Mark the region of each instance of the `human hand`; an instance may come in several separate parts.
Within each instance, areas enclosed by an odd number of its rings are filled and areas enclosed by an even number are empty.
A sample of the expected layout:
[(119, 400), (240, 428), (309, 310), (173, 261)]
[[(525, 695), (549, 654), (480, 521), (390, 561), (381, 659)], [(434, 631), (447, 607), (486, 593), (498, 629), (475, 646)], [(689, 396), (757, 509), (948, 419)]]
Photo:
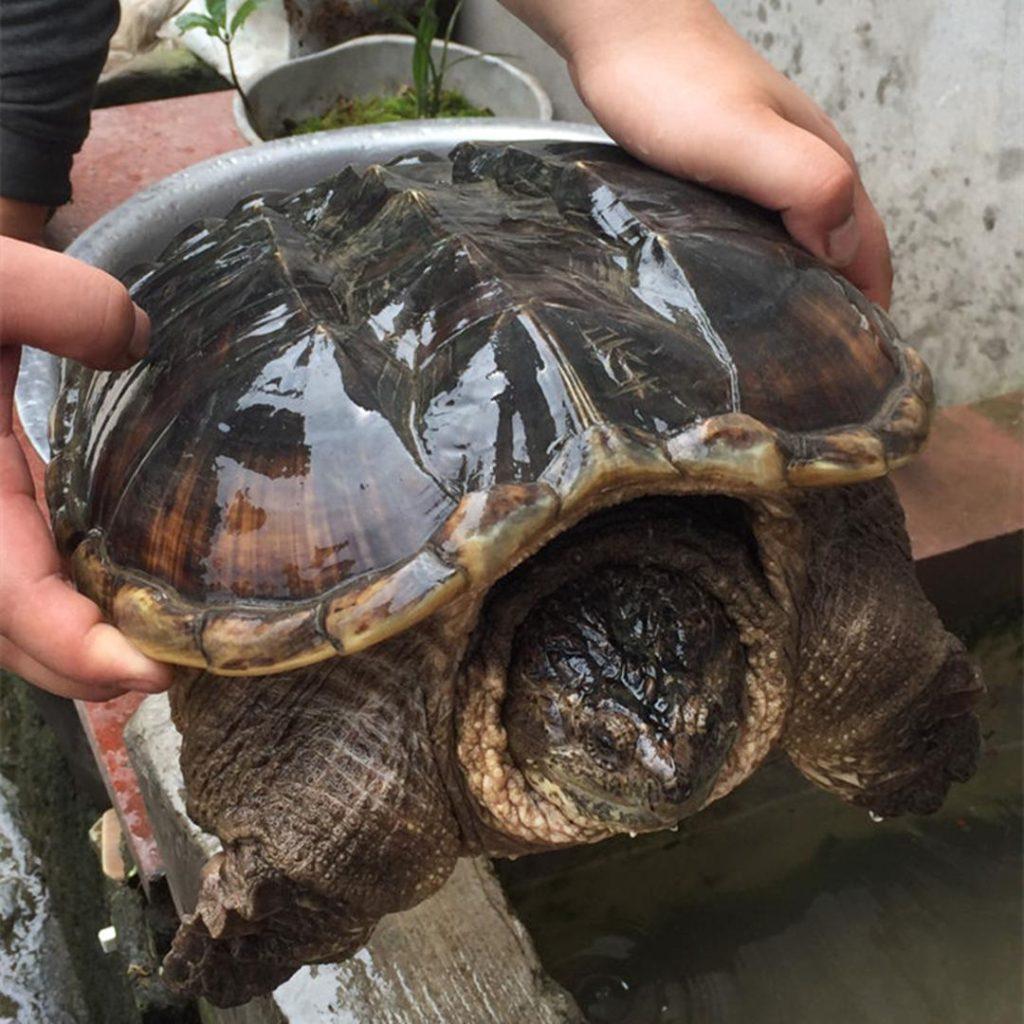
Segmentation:
[(104, 622), (99, 608), (73, 588), (61, 573), (61, 563), (46, 523), (37, 506), (29, 467), (13, 433), (13, 398), (21, 345), (28, 344), (102, 368), (119, 369), (129, 366), (147, 349), (149, 318), (133, 304), (125, 288), (106, 273), (58, 253), (9, 238), (0, 238), (0, 567), (0, 665), (48, 691), (67, 697), (96, 701), (108, 699), (130, 689), (158, 691), (171, 684), (170, 669), (142, 655), (114, 627)]
[(840, 271), (875, 302), (887, 308), (891, 298), (892, 270), (885, 228), (860, 179), (853, 154), (825, 113), (798, 87), (769, 64), (731, 28), (709, 0), (502, 0), (503, 4), (548, 40), (564, 56), (577, 91), (598, 122), (617, 142), (644, 162), (670, 173), (736, 194), (779, 212), (788, 231), (798, 243)]

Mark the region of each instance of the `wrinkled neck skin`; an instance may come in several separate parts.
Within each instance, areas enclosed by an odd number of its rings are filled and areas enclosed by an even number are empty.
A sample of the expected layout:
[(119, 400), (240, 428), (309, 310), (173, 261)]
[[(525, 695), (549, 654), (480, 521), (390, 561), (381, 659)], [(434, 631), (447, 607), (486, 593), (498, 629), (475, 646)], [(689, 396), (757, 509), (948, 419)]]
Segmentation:
[(787, 518), (724, 498), (647, 499), (595, 514), (558, 538), (496, 585), (482, 608), (455, 686), (455, 763), (462, 803), (459, 816), (469, 849), (503, 855), (673, 827), (741, 782), (760, 764), (780, 732), (791, 697), (789, 664), (793, 645), (792, 596), (786, 579), (800, 578), (799, 566), (783, 569), (773, 550), (794, 559), (793, 536), (771, 536), (771, 529), (785, 534)]

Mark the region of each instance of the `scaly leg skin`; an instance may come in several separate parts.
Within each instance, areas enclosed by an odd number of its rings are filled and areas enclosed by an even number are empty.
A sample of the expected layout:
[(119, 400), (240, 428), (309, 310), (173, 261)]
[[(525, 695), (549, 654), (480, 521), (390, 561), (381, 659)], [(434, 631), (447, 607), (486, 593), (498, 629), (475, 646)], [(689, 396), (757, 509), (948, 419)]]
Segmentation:
[(884, 817), (937, 811), (952, 781), (966, 781), (975, 771), (980, 745), (978, 721), (971, 710), (984, 688), (961, 644), (945, 630), (916, 580), (901, 507), (891, 484), (885, 480), (809, 495), (804, 510), (808, 546), (806, 591), (799, 602), (800, 641), (794, 702), (781, 743), (797, 767), (812, 780), (850, 802)]
[(195, 912), (185, 919), (165, 962), (165, 978), (179, 989), (220, 1006), (237, 1005), (284, 982), (301, 964), (342, 960), (364, 944), (381, 915), (411, 907), (440, 887), (453, 869), (459, 850), (458, 830), (430, 742), (421, 680), (394, 666), (413, 665), (426, 674), (429, 665), (422, 654), (388, 644), (370, 654), (337, 659), (290, 674), (260, 678), (229, 678), (201, 675), (177, 685), (172, 695), (175, 720), (183, 734), (182, 766), (189, 796), (189, 813), (203, 828), (221, 837), (224, 851), (207, 863)]

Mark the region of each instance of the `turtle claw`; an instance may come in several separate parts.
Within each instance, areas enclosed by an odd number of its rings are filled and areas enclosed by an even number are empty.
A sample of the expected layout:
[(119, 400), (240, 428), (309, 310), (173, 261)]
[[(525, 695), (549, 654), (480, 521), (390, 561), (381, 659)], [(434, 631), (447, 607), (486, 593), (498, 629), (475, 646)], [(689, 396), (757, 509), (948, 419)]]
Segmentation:
[(190, 915), (184, 919), (163, 964), (162, 975), (169, 987), (192, 997), (201, 996), (217, 1007), (237, 1006), (276, 987), (288, 979), (299, 967), (293, 960), (283, 963), (268, 956), (266, 937), (259, 935), (247, 935), (215, 940), (210, 934), (200, 916)]
[(973, 714), (962, 714), (956, 717), (942, 720), (929, 736), (929, 744), (934, 745), (935, 754), (920, 771), (894, 788), (866, 793), (854, 799), (852, 803), (865, 807), (873, 814), (883, 818), (897, 817), (904, 814), (927, 815), (939, 810), (951, 785), (955, 782), (965, 782), (971, 778), (977, 766), (980, 749), (980, 729), (978, 721)]
[(969, 780), (977, 768), (981, 746), (980, 725), (973, 711), (984, 690), (979, 674), (958, 644), (944, 663), (928, 692), (930, 700), (911, 720), (913, 724), (909, 730), (908, 756), (918, 768), (911, 774), (903, 774), (894, 785), (879, 786), (854, 799), (855, 804), (866, 807), (871, 813), (887, 818), (907, 814), (932, 814), (940, 808), (951, 785)]
[[(343, 960), (367, 941), (371, 927), (354, 927), (338, 913), (316, 907), (311, 893), (300, 893), (296, 885), (267, 866), (254, 848), (246, 845), (214, 856), (205, 866), (195, 913), (184, 917), (163, 964), (163, 978), (171, 988), (193, 997), (202, 997), (217, 1007), (234, 1007), (271, 990), (291, 977), (302, 964), (329, 950), (329, 959)], [(316, 954), (309, 944), (317, 945)]]

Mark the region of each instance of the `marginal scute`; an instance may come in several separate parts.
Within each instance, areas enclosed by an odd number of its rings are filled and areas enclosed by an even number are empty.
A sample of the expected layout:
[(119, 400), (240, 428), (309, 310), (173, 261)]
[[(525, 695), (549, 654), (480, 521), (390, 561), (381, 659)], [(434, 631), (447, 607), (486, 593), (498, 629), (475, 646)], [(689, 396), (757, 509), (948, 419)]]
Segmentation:
[(111, 616), (114, 625), (129, 637), (135, 646), (151, 658), (176, 664), (205, 667), (206, 661), (197, 642), (197, 632), (202, 616), (196, 608), (162, 591), (152, 584), (135, 581), (125, 581), (117, 589), (112, 601)]
[(784, 457), (776, 434), (757, 420), (742, 413), (733, 413), (714, 417), (678, 434), (667, 442), (668, 453), (675, 467), (685, 475), (696, 475), (707, 483), (720, 485), (728, 489), (771, 491), (784, 487)]
[(421, 621), (452, 600), (468, 586), (468, 579), (463, 569), (446, 563), (431, 550), (426, 549), (400, 568), (363, 587), (356, 587), (330, 601), (324, 611), (323, 628), (341, 653), (350, 654), (364, 649), (402, 632)]
[(318, 630), (319, 607), (313, 603), (306, 603), (291, 610), (286, 606), (275, 615), (259, 609), (219, 609), (205, 613), (200, 634), (200, 644), (203, 655), (211, 670), (219, 674), (249, 674), (259, 671), (283, 672), (315, 663), (337, 655), (335, 648)]
[(906, 367), (908, 384), (919, 398), (930, 408), (934, 406), (935, 400), (933, 381), (930, 371), (917, 351), (904, 345), (902, 352)]
[(818, 446), (813, 458), (803, 462), (792, 460), (786, 468), (786, 480), (794, 486), (807, 488), (851, 483), (883, 476), (887, 470), (886, 454), (880, 439), (868, 429), (860, 428), (829, 436)]
[(98, 535), (90, 534), (75, 547), (71, 563), (71, 573), (77, 587), (83, 594), (98, 605), (104, 612), (109, 613), (113, 601), (115, 586), (115, 579), (110, 569), (108, 560), (104, 551), (102, 541)]
[(679, 475), (654, 439), (634, 439), (621, 429), (607, 425), (596, 425), (567, 440), (561, 451), (541, 477), (559, 496), (564, 514), (570, 515), (581, 507), (589, 507), (597, 495), (605, 491), (624, 491), (631, 487), (648, 485), (654, 493), (664, 487), (666, 482), (678, 485)]
[(921, 448), (928, 434), (930, 423), (930, 407), (919, 395), (907, 392), (895, 404), (892, 410), (878, 429), (885, 446), (888, 466), (892, 469), (904, 464)]
[(546, 484), (510, 484), (470, 493), (460, 503), (436, 538), (437, 548), (448, 558), (463, 567), (474, 584), (488, 583), (502, 575), (525, 549), (553, 523), (559, 511), (558, 496)]

